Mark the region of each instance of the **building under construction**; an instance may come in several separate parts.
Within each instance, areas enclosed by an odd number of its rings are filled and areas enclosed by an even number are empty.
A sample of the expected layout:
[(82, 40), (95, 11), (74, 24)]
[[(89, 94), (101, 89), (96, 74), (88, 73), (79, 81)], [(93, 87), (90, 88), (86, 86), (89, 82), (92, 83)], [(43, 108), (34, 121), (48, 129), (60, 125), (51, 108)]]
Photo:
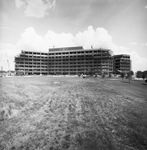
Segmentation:
[(37, 74), (37, 75), (41, 74), (48, 75), (50, 74), (55, 75), (60, 75), (58, 74), (65, 75), (67, 74), (72, 75), (88, 74), (90, 75), (97, 74), (101, 75), (105, 73), (106, 74), (113, 73), (115, 65), (113, 59), (116, 57), (113, 57), (113, 53), (111, 50), (107, 49), (83, 49), (82, 45), (77, 47), (73, 47), (53, 48), (49, 49), (48, 53), (37, 52), (27, 51), (22, 50), (21, 54), (19, 56), (15, 57), (15, 68), (16, 74), (23, 74), (30, 75)]
[(26, 51), (22, 50), (20, 55), (16, 57), (15, 58), (15, 70), (17, 75), (31, 75), (35, 74), (40, 75), (38, 74), (43, 74), (47, 75), (48, 57), (48, 53), (36, 52), (30, 51)]
[(114, 68), (113, 72), (117, 74), (118, 74), (122, 72), (126, 74), (127, 73), (130, 71), (131, 71), (131, 64), (130, 55), (122, 54), (118, 55), (114, 55), (113, 58), (113, 62), (114, 60), (113, 65), (114, 65), (113, 70)]

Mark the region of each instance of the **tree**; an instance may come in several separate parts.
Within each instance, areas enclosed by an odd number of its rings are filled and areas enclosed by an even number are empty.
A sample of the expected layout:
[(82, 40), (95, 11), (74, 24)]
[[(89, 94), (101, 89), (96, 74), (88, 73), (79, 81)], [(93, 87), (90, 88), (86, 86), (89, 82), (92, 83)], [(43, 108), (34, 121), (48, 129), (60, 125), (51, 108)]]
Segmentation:
[(141, 71), (137, 71), (136, 76), (138, 78), (142, 78), (143, 74), (143, 72)]
[(142, 75), (143, 81), (146, 77), (147, 79), (147, 70), (143, 72)]
[(109, 72), (109, 78), (113, 77), (112, 76), (111, 72), (110, 74)]
[(130, 71), (131, 76), (134, 75), (134, 72), (132, 71)]
[(129, 81), (130, 82), (132, 78), (132, 75), (135, 73), (133, 71), (129, 71), (127, 74), (127, 78)]
[(122, 80), (124, 79), (125, 75), (125, 73), (123, 72), (121, 72), (121, 76)]

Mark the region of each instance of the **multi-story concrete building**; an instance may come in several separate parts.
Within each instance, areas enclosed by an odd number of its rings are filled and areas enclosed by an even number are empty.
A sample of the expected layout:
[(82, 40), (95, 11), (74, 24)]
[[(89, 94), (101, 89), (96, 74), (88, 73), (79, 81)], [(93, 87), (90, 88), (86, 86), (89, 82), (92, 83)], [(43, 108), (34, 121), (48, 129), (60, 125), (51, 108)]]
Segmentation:
[(48, 58), (47, 60), (48, 56), (48, 53), (37, 52), (27, 51), (22, 50), (20, 55), (16, 57), (15, 58), (15, 68), (16, 74), (29, 74), (27, 75), (36, 74), (46, 74), (47, 76), (47, 72)]
[(36, 52), (26, 51), (22, 51), (20, 55), (16, 57), (15, 58), (15, 70), (17, 74), (22, 74), (20, 73), (27, 74), (45, 74), (45, 75), (49, 74), (53, 74), (55, 75), (60, 74), (64, 75), (69, 74), (99, 74), (108, 73), (106, 74), (113, 73), (113, 69), (114, 65), (112, 64), (116, 61), (113, 61), (113, 53), (111, 50), (107, 49), (85, 49), (84, 50), (82, 46), (76, 46), (78, 47), (73, 47), (53, 48), (49, 49), (49, 53)]
[(113, 66), (112, 51), (107, 49), (83, 49), (83, 47), (79, 46), (80, 47), (75, 47), (59, 48), (55, 48), (49, 49), (48, 64), (48, 74), (101, 74), (105, 72), (108, 73), (113, 72)]
[(118, 55), (114, 55), (113, 58), (114, 62), (113, 63), (114, 67), (113, 65), (114, 70), (113, 68), (114, 71), (113, 72), (117, 74), (118, 73), (122, 72), (127, 73), (130, 71), (131, 71), (131, 64), (130, 55), (122, 54)]

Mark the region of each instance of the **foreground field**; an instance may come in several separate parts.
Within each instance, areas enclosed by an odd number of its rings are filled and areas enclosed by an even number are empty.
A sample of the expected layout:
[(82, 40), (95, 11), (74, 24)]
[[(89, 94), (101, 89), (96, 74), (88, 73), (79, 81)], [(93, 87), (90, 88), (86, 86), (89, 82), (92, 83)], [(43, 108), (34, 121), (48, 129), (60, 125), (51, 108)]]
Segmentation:
[(129, 83), (126, 81), (106, 79), (94, 78), (62, 77), (12, 77), (10, 78), (0, 78), (0, 150), (10, 149), (13, 150), (17, 149), (24, 150), (22, 149), (33, 150), (35, 149), (40, 150), (91, 150), (135, 150), (147, 150), (147, 86), (139, 82), (133, 82)]

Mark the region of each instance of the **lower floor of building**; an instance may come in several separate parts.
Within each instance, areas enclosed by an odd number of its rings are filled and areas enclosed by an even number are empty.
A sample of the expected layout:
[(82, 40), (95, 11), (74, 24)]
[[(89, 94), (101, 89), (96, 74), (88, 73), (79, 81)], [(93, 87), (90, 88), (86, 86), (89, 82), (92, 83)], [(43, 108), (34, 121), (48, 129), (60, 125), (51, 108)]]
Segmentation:
[(17, 75), (23, 74), (26, 75), (41, 75), (39, 74), (46, 75), (68, 75), (66, 74), (73, 75), (81, 75), (79, 74), (91, 75), (98, 74), (96, 75), (108, 74), (113, 72), (113, 68), (110, 66), (111, 67), (106, 66), (108, 67), (101, 66), (97, 67), (93, 66), (89, 67), (91, 66), (86, 67), (87, 66), (83, 67), (75, 67), (57, 68), (58, 67), (49, 68), (51, 67), (43, 69), (41, 68), (26, 68), (28, 69), (21, 67), (20, 69), (19, 67), (15, 69)]

